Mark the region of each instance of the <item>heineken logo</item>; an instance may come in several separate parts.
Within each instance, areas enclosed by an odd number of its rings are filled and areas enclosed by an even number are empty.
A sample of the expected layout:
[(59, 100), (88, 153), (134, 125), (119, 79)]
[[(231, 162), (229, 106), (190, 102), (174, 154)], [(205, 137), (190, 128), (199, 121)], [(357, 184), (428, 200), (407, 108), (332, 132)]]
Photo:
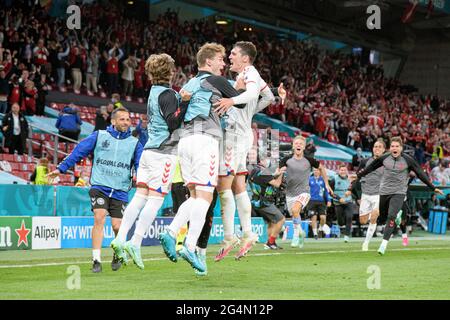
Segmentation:
[(31, 249), (31, 244), (32, 238), (31, 231), (32, 219), (29, 217), (0, 217), (0, 250), (21, 249)]
[(20, 229), (15, 229), (15, 231), (19, 237), (17, 245), (18, 248), (23, 242), (28, 248), (28, 239), (27, 237), (31, 230), (26, 228), (24, 220), (23, 219), (21, 225)]

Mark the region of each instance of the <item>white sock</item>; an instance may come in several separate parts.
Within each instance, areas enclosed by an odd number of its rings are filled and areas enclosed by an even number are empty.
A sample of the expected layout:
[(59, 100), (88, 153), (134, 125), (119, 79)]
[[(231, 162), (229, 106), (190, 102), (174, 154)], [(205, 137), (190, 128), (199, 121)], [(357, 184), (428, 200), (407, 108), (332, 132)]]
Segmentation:
[(387, 248), (387, 246), (389, 241), (384, 239), (383, 239), (381, 243), (380, 248)]
[(318, 234), (317, 229), (318, 228), (313, 228), (312, 231), (313, 229), (313, 234), (316, 235)]
[(294, 224), (293, 227), (294, 228), (293, 237), (294, 239), (299, 238), (299, 235), (301, 231), (301, 225), (299, 224)]
[(376, 231), (377, 226), (376, 222), (375, 224), (369, 223), (369, 224), (366, 235), (365, 240), (366, 243), (369, 243), (372, 238), (375, 231)]
[(244, 237), (249, 237), (252, 235), (251, 214), (251, 202), (247, 192), (245, 191), (235, 196), (236, 204), (241, 225)]
[(321, 225), (319, 225), (319, 227), (318, 231), (323, 231), (323, 226)]
[(174, 237), (178, 236), (179, 231), (189, 220), (190, 215), (192, 207), (195, 202), (195, 198), (190, 198), (185, 201), (182, 204), (179, 208), (178, 211), (171, 224), (167, 227), (167, 231)]
[(236, 208), (236, 204), (231, 190), (225, 190), (219, 193), (221, 206), (221, 210), (224, 229), (224, 236), (225, 240), (232, 240), (234, 233), (234, 220)]
[(207, 249), (205, 248), (203, 248), (197, 247), (197, 252), (201, 255), (206, 256)]
[(156, 216), (158, 211), (161, 207), (164, 201), (164, 197), (154, 196), (150, 196), (147, 198), (147, 202), (143, 209), (137, 222), (134, 234), (131, 240), (133, 245), (140, 247), (144, 236), (145, 232), (148, 231), (149, 227), (154, 220)]
[(402, 234), (402, 238), (408, 238), (408, 237), (407, 233), (403, 233), (405, 234)]
[(137, 192), (131, 201), (126, 208), (124, 212), (119, 231), (117, 237), (121, 242), (125, 242), (127, 237), (128, 232), (136, 220), (140, 212), (145, 205), (147, 201), (147, 196), (138, 193)]
[(92, 252), (93, 256), (93, 260), (98, 260), (96, 261), (101, 262), (101, 249), (93, 249)]
[(191, 213), (189, 220), (190, 224), (186, 238), (186, 245), (189, 251), (193, 252), (195, 250), (197, 242), (202, 230), (210, 203), (203, 199), (197, 198), (192, 208)]

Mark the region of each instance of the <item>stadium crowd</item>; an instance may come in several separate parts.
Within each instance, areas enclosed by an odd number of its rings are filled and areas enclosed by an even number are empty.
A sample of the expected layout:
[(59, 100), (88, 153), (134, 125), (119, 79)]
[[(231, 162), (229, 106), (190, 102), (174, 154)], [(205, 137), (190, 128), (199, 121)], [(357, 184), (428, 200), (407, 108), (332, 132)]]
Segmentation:
[(24, 113), (42, 115), (46, 95), (51, 86), (64, 91), (70, 88), (77, 94), (85, 89), (87, 94), (105, 96), (119, 91), (126, 100), (135, 98), (142, 102), (146, 99), (151, 84), (144, 74), (144, 62), (151, 53), (166, 52), (175, 58), (178, 68), (173, 85), (175, 89), (179, 88), (196, 73), (195, 53), (199, 46), (207, 41), (215, 41), (228, 47), (237, 39), (251, 40), (259, 50), (256, 64), (263, 78), (274, 86), (282, 81), (290, 94), (284, 105), (278, 100), (266, 109), (267, 114), (333, 142), (369, 152), (375, 141), (381, 137), (387, 141), (391, 136), (402, 136), (406, 143), (416, 147), (416, 158), (424, 165), (426, 152), (439, 160), (450, 154), (450, 115), (448, 102), (431, 95), (425, 96), (412, 92), (410, 88), (402, 85), (396, 80), (384, 78), (382, 66), (362, 65), (359, 56), (321, 50), (316, 44), (308, 41), (280, 40), (265, 32), (252, 33), (235, 28), (233, 37), (226, 37), (223, 29), (210, 20), (180, 21), (176, 12), (169, 10), (154, 21), (146, 22), (124, 17), (122, 9), (113, 5), (104, 11), (99, 4), (85, 5), (83, 9), (83, 28), (79, 30), (68, 30), (63, 19), (49, 18), (45, 8), (34, 6), (25, 9), (19, 0), (10, 6), (5, 5), (0, 11), (0, 111), (5, 112), (14, 103), (19, 103)]

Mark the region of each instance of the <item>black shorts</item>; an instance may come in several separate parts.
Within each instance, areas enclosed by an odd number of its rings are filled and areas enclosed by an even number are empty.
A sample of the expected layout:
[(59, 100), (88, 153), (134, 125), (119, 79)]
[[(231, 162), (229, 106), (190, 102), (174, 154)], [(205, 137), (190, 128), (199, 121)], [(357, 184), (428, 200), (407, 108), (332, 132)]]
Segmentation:
[(112, 218), (117, 218), (122, 219), (127, 203), (127, 202), (122, 201), (108, 197), (99, 190), (95, 189), (89, 189), (89, 193), (91, 200), (91, 204), (92, 210), (97, 209), (105, 209)]
[(265, 220), (268, 222), (274, 223), (278, 223), (280, 221), (284, 218), (284, 216), (280, 210), (273, 204), (270, 205), (266, 207), (257, 208), (253, 208), (259, 217), (260, 216)]
[(308, 211), (307, 211), (309, 216), (320, 215), (326, 215), (326, 210), (327, 208), (325, 203), (324, 202), (316, 201), (310, 201), (308, 205)]
[(389, 195), (380, 195), (380, 201), (379, 205), (380, 215), (380, 222), (381, 224), (385, 223), (388, 219), (395, 219), (397, 214), (402, 208), (406, 199), (406, 194), (391, 194)]

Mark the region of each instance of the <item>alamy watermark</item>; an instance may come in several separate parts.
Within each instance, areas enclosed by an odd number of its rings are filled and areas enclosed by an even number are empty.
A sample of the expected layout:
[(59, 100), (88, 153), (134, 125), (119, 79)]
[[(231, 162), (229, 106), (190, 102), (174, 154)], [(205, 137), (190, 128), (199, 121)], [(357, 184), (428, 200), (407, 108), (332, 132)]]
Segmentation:
[(66, 272), (69, 276), (66, 281), (66, 285), (67, 289), (72, 290), (77, 290), (81, 289), (81, 274), (80, 267), (77, 265), (71, 265), (67, 268)]
[(77, 29), (81, 29), (81, 10), (79, 6), (75, 5), (71, 5), (67, 7), (66, 13), (70, 15), (67, 19), (66, 21), (66, 25), (68, 29), (72, 30)]
[(367, 7), (366, 13), (370, 15), (367, 20), (366, 25), (369, 30), (373, 30), (375, 29), (380, 30), (381, 28), (381, 10), (379, 6), (377, 5), (371, 5)]
[(378, 289), (377, 290), (381, 289), (381, 270), (379, 266), (375, 265), (370, 265), (367, 269), (367, 274), (371, 274), (367, 280), (367, 288), (370, 290)]

